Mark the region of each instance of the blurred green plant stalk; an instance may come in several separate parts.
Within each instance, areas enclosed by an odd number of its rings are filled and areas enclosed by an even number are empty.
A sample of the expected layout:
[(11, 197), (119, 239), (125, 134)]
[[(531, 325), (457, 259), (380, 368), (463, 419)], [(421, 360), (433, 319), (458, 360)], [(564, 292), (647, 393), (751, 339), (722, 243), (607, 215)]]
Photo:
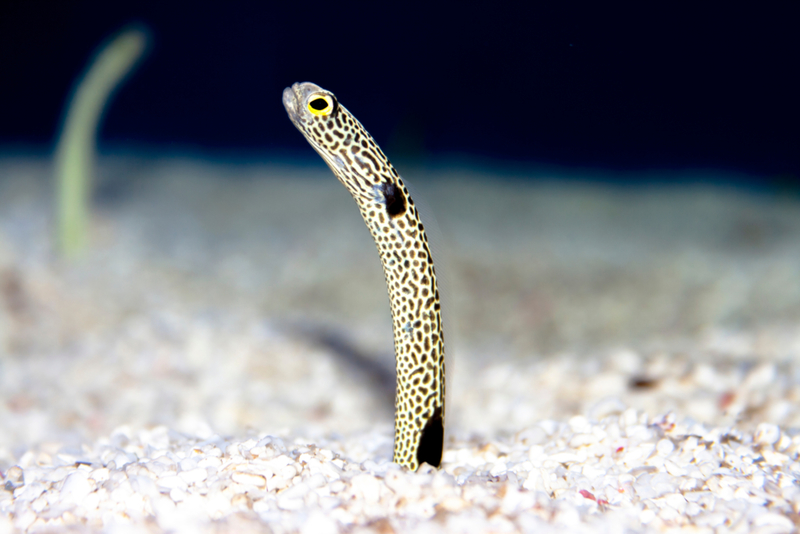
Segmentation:
[(147, 49), (148, 33), (139, 27), (122, 30), (102, 46), (78, 84), (69, 103), (56, 149), (55, 164), (58, 246), (62, 257), (71, 258), (78, 256), (86, 246), (90, 214), (91, 191), (95, 170), (97, 137), (100, 120), (114, 90), (132, 70)]

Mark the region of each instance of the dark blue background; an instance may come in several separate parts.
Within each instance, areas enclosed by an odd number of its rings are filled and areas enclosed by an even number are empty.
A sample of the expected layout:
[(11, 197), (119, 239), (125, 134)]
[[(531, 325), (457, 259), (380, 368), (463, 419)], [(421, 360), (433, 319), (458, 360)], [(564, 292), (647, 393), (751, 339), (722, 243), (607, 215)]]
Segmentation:
[(559, 2), (553, 7), (494, 2), (475, 8), (457, 4), (361, 3), (347, 6), (332, 2), (129, 2), (0, 0), (0, 147), (52, 148), (66, 96), (98, 44), (126, 24), (136, 20), (150, 27), (154, 43), (147, 59), (115, 98), (102, 127), (102, 146), (126, 145), (170, 151), (199, 151), (209, 154), (312, 154), (284, 114), (281, 89), (295, 81), (312, 81), (332, 91), (365, 125), (391, 156), (428, 161), (440, 156), (467, 155), (497, 160), (629, 170), (697, 167), (739, 171), (766, 183), (795, 183), (800, 175), (798, 16), (797, 2), (781, 7), (690, 7), (588, 8), (581, 3)]

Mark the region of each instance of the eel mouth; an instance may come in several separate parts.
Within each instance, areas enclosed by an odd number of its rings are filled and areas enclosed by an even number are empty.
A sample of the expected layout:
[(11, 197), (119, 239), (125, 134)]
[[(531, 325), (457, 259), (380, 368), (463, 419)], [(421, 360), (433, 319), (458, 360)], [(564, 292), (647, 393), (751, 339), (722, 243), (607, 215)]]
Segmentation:
[(283, 90), (282, 101), (285, 108), (290, 119), (293, 123), (297, 123), (298, 117), (298, 83), (294, 83), (292, 87), (288, 87)]
[(317, 93), (329, 94), (320, 87), (310, 82), (298, 82), (284, 89), (282, 99), (283, 104), (291, 121), (300, 129), (301, 124), (308, 123), (312, 118), (310, 113), (306, 110), (305, 105), (310, 95)]

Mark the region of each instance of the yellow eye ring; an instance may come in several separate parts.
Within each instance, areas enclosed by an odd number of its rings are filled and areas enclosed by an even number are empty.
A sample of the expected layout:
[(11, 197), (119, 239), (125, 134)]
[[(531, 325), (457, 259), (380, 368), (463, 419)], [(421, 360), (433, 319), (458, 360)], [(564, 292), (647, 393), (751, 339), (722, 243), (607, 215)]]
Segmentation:
[(331, 114), (334, 109), (334, 101), (331, 96), (323, 94), (317, 94), (310, 98), (307, 103), (307, 108), (310, 113), (317, 116), (326, 116)]

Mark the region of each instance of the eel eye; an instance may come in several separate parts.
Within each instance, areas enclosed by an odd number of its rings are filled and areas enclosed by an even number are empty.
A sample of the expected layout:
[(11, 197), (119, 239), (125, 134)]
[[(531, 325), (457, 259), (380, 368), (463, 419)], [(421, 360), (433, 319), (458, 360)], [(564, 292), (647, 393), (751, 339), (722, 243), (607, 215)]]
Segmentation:
[(308, 111), (317, 116), (326, 116), (332, 114), (334, 107), (334, 102), (332, 96), (321, 94), (313, 96), (307, 103)]

